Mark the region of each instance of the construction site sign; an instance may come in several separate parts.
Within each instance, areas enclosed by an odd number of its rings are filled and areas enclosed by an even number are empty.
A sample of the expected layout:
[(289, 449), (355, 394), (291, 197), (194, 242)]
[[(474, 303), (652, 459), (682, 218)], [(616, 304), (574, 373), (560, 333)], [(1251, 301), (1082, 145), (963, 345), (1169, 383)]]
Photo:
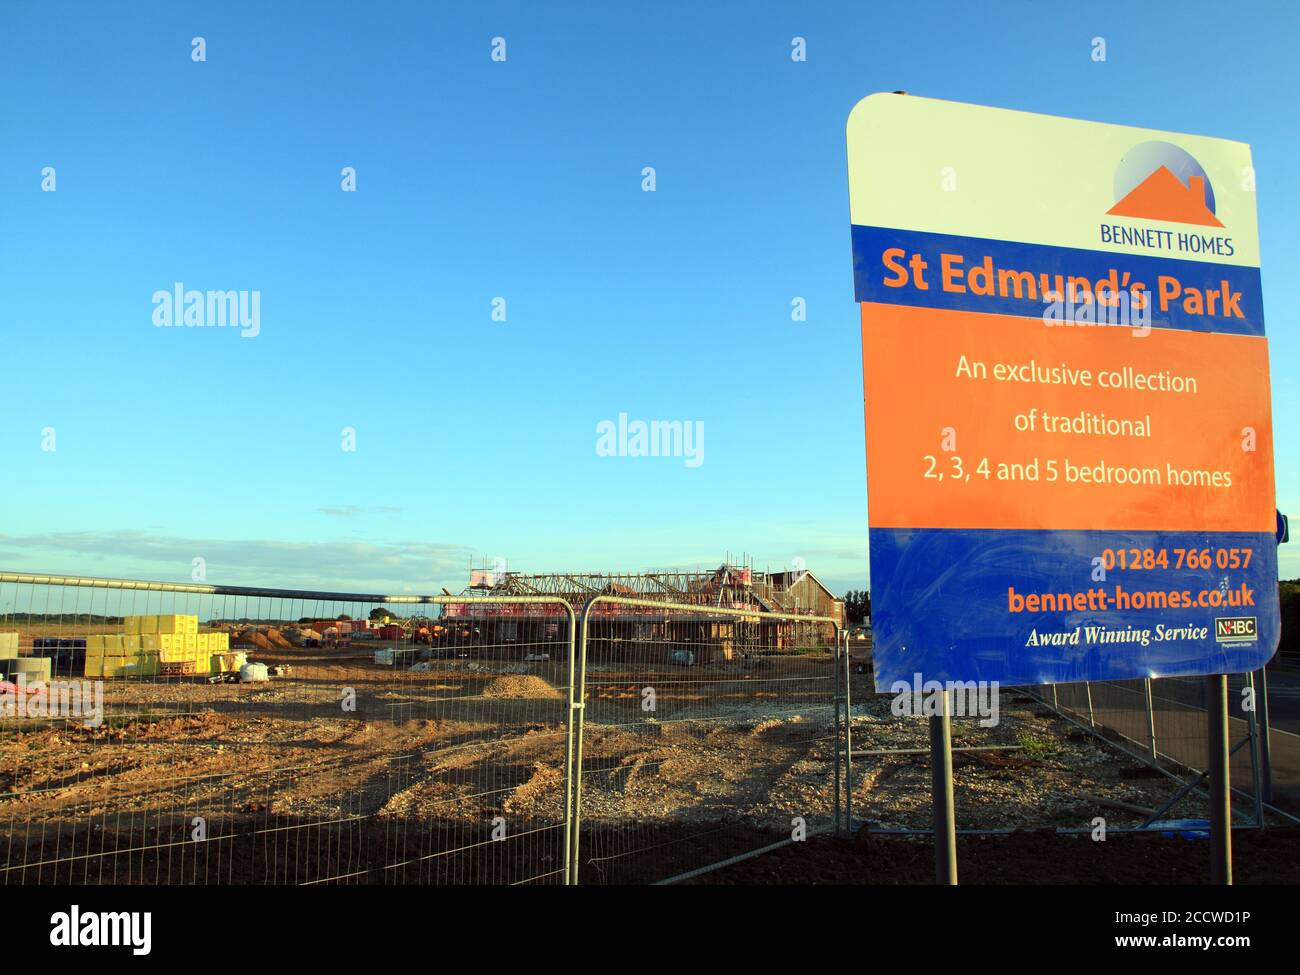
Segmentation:
[(1262, 666), (1276, 651), (1280, 630), (1269, 375), (1261, 293), (1254, 176), (1249, 145), (1232, 141), (1038, 115), (893, 94), (863, 98), (849, 114), (847, 138), (855, 292), (861, 311), (874, 663), (878, 689), (915, 678), (1028, 684), (1243, 672)]

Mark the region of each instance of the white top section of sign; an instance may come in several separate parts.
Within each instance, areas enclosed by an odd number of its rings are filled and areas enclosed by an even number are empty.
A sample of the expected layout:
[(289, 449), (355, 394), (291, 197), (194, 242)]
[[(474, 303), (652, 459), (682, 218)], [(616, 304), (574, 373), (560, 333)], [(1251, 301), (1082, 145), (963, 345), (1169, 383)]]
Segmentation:
[(853, 224), (1249, 266), (1259, 266), (1255, 181), (1249, 145), (1240, 142), (891, 94), (875, 94), (862, 99), (852, 110), (847, 127), (851, 217)]

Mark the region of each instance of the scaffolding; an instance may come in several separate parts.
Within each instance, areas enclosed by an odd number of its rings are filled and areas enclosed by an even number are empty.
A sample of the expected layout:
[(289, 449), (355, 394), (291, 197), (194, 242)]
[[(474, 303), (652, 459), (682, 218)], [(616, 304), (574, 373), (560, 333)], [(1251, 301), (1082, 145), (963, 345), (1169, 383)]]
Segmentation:
[[(814, 617), (825, 607), (804, 604), (792, 594), (792, 587), (802, 581), (806, 570), (777, 573), (757, 572), (752, 567), (724, 563), (713, 569), (692, 571), (675, 570), (620, 573), (563, 573), (531, 574), (509, 571), (471, 570), (471, 583), (462, 593), (468, 600), (463, 604), (451, 603), (444, 607), (444, 618), (455, 624), (473, 625), (479, 622), (511, 620), (511, 632), (530, 635), (538, 624), (554, 618), (558, 605), (513, 607), (472, 602), (468, 597), (546, 597), (563, 599), (576, 614), (599, 596), (611, 600), (597, 605), (595, 616), (636, 623), (635, 639), (702, 642), (714, 646), (725, 660), (758, 643), (789, 650), (817, 641), (816, 627), (790, 618), (775, 624), (747, 614), (773, 613)], [(696, 605), (707, 611), (728, 610), (740, 615), (724, 624), (705, 614), (692, 614), (683, 607)], [(842, 603), (829, 595), (836, 612), (823, 615), (842, 616)], [(657, 603), (669, 604), (660, 612)], [(514, 621), (523, 628), (514, 631)]]
[(802, 579), (807, 571), (771, 573), (755, 571), (752, 567), (723, 564), (714, 569), (691, 571), (676, 570), (632, 572), (527, 574), (513, 571), (494, 572), (485, 570), (472, 571), (470, 585), (462, 592), (464, 596), (481, 595), (559, 596), (577, 608), (598, 595), (631, 597), (683, 604), (773, 612), (815, 612), (815, 607), (801, 606), (789, 595), (794, 584)]

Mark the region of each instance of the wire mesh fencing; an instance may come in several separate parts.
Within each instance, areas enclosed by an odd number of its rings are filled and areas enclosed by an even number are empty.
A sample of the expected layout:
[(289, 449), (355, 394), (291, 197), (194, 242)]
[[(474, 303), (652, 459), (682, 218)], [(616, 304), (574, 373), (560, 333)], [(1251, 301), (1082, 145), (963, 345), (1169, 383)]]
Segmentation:
[(563, 883), (568, 865), (568, 778), (573, 678), (573, 613), (562, 600), (345, 595), (2, 574), (0, 592), (0, 883)]
[(1088, 822), (1097, 797), (1123, 788), (1114, 778), (1113, 762), (1097, 761), (1101, 749), (1072, 739), (1070, 728), (1018, 688), (963, 682), (935, 682), (916, 674), (911, 681), (899, 681), (885, 691), (876, 691), (869, 661), (869, 648), (850, 644), (849, 763), (848, 812), (854, 831), (891, 835), (926, 835), (932, 830), (932, 745), (930, 719), (947, 711), (950, 716), (954, 804), (957, 828), (964, 832), (998, 832), (1049, 827), (1069, 828)]
[[(1173, 820), (1206, 819), (1205, 778), (1208, 732), (1202, 679), (1162, 679), (1149, 681), (1101, 682), (1024, 687), (1000, 687), (958, 683), (953, 690), (952, 745), (956, 823), (960, 832), (987, 833), (1044, 829), (1084, 835), (1099, 828), (1131, 830)], [(874, 688), (869, 637), (864, 643), (850, 640), (851, 788), (848, 795), (853, 828), (896, 835), (927, 834), (931, 831), (929, 714), (935, 687), (918, 676), (879, 694)], [(1230, 678), (1232, 770), (1237, 823), (1286, 822), (1289, 817), (1260, 800), (1259, 777), (1269, 767), (1253, 675)], [(1291, 735), (1274, 740), (1273, 755), (1289, 747)]]
[[(1171, 781), (1169, 800), (1159, 804), (1145, 820), (1203, 818), (1206, 814), (1201, 794), (1209, 761), (1209, 715), (1206, 704), (1206, 681), (1202, 678), (1171, 677), (1128, 681), (1089, 682), (1033, 688), (1034, 697), (1081, 728), (1109, 741), (1112, 747), (1144, 764), (1151, 776)], [(1264, 825), (1269, 814), (1288, 819), (1286, 812), (1271, 808), (1268, 782), (1271, 765), (1265, 688), (1257, 673), (1229, 675), (1228, 680), (1230, 772), (1235, 822)]]
[[(928, 688), (920, 683), (875, 693), (868, 637), (848, 639), (829, 618), (600, 593), (574, 600), (558, 595), (380, 596), (0, 574), (0, 884), (36, 883), (640, 883), (685, 879), (736, 859), (825, 832), (925, 833), (930, 827)], [(1112, 826), (1136, 829), (1165, 818), (1202, 818), (1207, 726), (1201, 680), (1162, 679), (1024, 688), (958, 687), (952, 727), (955, 806), (959, 830), (984, 832), (1043, 828), (1087, 832), (1101, 816)], [(1239, 825), (1279, 815), (1267, 802), (1268, 737), (1251, 701), (1256, 678), (1232, 681), (1232, 764)], [(1294, 736), (1279, 732), (1272, 745), (1283, 769), (1295, 769)]]
[(583, 610), (579, 648), (579, 760), (575, 765), (575, 810), (574, 879), (585, 884), (663, 882), (682, 878), (737, 857), (836, 828), (839, 783), (838, 702), (840, 671), (838, 624), (827, 618), (766, 613), (601, 595)]

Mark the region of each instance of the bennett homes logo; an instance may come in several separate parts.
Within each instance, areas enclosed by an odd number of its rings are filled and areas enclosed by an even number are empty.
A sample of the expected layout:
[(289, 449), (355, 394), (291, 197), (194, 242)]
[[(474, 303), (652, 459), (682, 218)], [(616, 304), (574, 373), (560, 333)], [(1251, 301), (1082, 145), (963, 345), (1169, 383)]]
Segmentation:
[[(1114, 178), (1115, 203), (1106, 213), (1113, 216), (1214, 228), (1225, 227), (1216, 214), (1214, 189), (1203, 167), (1185, 150), (1168, 142), (1150, 141), (1135, 146), (1121, 159)], [(1101, 223), (1100, 242), (1129, 246), (1137, 246), (1189, 255), (1209, 254), (1231, 258), (1235, 252), (1233, 238), (1213, 231), (1163, 229), (1147, 225)]]

